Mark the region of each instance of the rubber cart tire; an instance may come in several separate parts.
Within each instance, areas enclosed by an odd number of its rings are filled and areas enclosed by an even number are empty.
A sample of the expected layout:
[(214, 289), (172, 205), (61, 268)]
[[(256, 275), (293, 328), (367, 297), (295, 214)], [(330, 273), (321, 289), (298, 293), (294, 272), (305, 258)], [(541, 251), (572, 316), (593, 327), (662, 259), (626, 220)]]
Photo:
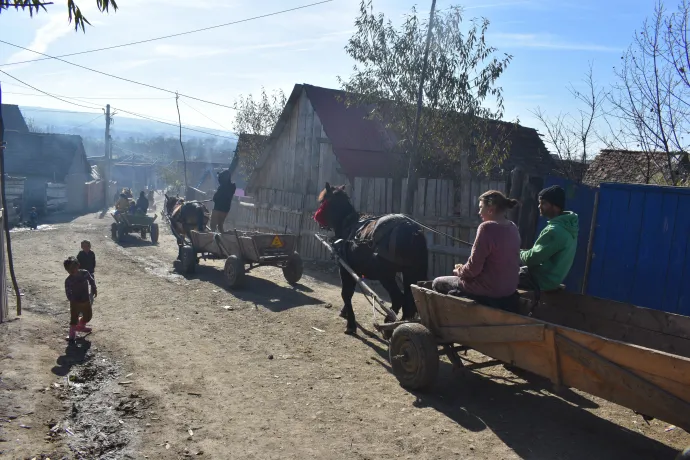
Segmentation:
[(183, 275), (184, 274), (189, 274), (194, 273), (196, 268), (197, 260), (196, 254), (193, 248), (189, 246), (184, 246), (180, 248), (180, 262)]
[(155, 223), (151, 225), (150, 230), (150, 234), (151, 242), (155, 244), (158, 242), (159, 236), (159, 228), (158, 224)]
[(409, 390), (427, 390), (432, 387), (438, 374), (439, 362), (438, 348), (433, 335), (426, 327), (418, 323), (409, 323), (401, 325), (394, 330), (389, 346), (389, 357), (393, 372), (395, 376), (403, 387)]
[(303, 274), (303, 262), (299, 253), (293, 252), (289, 257), (286, 266), (282, 269), (285, 278), (288, 283), (292, 285), (297, 284), (300, 280)]
[(238, 288), (243, 286), (246, 277), (245, 266), (242, 260), (240, 260), (236, 255), (231, 255), (226, 260), (224, 268), (224, 271), (230, 288)]

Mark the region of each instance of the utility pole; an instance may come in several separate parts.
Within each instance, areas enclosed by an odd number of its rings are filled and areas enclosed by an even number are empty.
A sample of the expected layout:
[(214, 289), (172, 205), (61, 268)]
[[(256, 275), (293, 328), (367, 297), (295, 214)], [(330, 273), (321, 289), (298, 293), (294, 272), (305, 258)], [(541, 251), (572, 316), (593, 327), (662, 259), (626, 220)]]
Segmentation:
[(435, 10), (436, 0), (432, 0), (424, 56), (417, 97), (417, 107), (413, 131), (413, 145), (409, 156), (408, 175), (406, 190), (405, 213), (409, 215), (413, 215), (414, 197), (414, 191), (416, 188), (417, 177), (415, 167), (415, 162), (418, 146), (418, 133), (423, 104), (423, 87), (426, 75), (428, 64), (428, 60)]
[(106, 208), (108, 207), (109, 193), (109, 185), (111, 178), (111, 158), (110, 135), (110, 125), (111, 121), (110, 110), (110, 105), (107, 103), (105, 113), (106, 122), (105, 133), (105, 191), (105, 204)]

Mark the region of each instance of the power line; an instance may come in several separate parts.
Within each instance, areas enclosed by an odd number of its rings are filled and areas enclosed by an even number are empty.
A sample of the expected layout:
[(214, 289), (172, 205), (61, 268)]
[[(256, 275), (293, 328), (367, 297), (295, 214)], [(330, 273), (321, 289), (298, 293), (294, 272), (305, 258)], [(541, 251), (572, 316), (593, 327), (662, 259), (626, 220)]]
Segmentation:
[[(159, 123), (172, 126), (177, 128), (181, 125), (177, 124), (168, 122), (153, 118), (149, 116), (143, 115), (136, 113), (124, 110), (120, 108), (113, 107), (113, 109), (120, 111), (120, 112)], [(235, 140), (237, 138), (211, 133), (193, 128), (185, 127), (183, 124), (182, 129), (190, 131), (198, 132), (206, 135)]]
[(98, 116), (94, 118), (89, 121), (79, 125), (71, 129), (75, 130), (87, 125), (95, 121), (104, 116), (103, 114), (99, 114)]
[[(1, 39), (0, 42), (11, 46), (51, 58), (92, 72), (138, 85), (154, 89), (172, 94), (178, 94), (177, 92), (152, 85), (121, 77), (81, 65), (56, 57), (51, 56), (34, 50), (7, 42)], [(210, 101), (192, 96), (186, 95), (179, 93), (180, 96), (195, 100), (209, 104), (231, 109), (233, 110), (237, 110), (235, 107), (215, 102)], [(10, 75), (0, 69), (0, 72), (4, 73), (9, 76)]]
[(56, 112), (60, 113), (83, 114), (95, 114), (95, 112), (75, 111), (73, 111), (58, 109), (38, 108), (28, 107), (21, 107), (20, 111), (39, 112)]
[[(82, 107), (93, 109), (103, 109), (100, 107), (90, 107), (63, 99), (39, 89), (15, 77), (0, 69), (0, 73), (2, 73), (24, 85), (25, 85), (36, 91), (66, 103)], [(180, 127), (178, 124), (162, 121), (148, 116), (124, 110), (124, 109), (113, 107), (113, 110), (117, 110), (137, 117), (164, 124), (176, 127)], [(211, 136), (225, 138), (235, 140), (235, 138), (212, 133), (188, 127), (182, 126), (182, 129), (197, 132)], [(74, 112), (77, 113), (85, 113), (83, 112)]]
[(225, 131), (231, 131), (219, 123), (214, 120), (192, 106), (188, 104), (183, 101), (181, 101), (184, 105), (190, 108), (205, 118), (214, 123)]
[(88, 108), (92, 110), (96, 108), (100, 109), (100, 107), (91, 107), (73, 102), (61, 98), (48, 93), (37, 88), (13, 76), (2, 70), (0, 72), (20, 83), (36, 91), (52, 97), (66, 103), (86, 108)]
[(191, 34), (229, 26), (264, 18), (295, 11), (331, 2), (335, 0), (325, 0), (288, 9), (235, 21), (231, 22), (188, 31), (179, 33), (132, 42), (100, 48), (88, 50), (52, 57), (48, 57), (30, 60), (21, 61), (3, 64), (0, 67), (22, 64), (58, 58), (85, 54), (114, 49), (140, 44)]
[[(56, 96), (78, 100), (165, 100), (172, 99), (169, 97), (82, 97), (68, 96), (58, 95)], [(30, 96), (39, 97), (50, 97), (42, 94), (36, 94), (16, 92), (4, 91), (3, 94), (9, 94)]]

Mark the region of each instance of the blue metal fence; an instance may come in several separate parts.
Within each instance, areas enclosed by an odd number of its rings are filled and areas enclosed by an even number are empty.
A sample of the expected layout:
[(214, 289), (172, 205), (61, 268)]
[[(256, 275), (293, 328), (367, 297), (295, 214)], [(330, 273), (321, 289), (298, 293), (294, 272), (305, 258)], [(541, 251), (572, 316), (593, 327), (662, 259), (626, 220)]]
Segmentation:
[(601, 184), (590, 267), (586, 294), (678, 314), (690, 315), (690, 223), (690, 189), (684, 188), (626, 184)]
[[(583, 284), (584, 284), (587, 254), (587, 247), (589, 241), (594, 202), (597, 189), (589, 186), (579, 184), (575, 184), (565, 179), (557, 177), (547, 177), (544, 183), (544, 187), (549, 187), (555, 185), (561, 186), (566, 192), (566, 210), (575, 212), (578, 215), (579, 227), (577, 246), (577, 250), (573, 265), (568, 275), (564, 281), (567, 290), (571, 292), (581, 293)], [(540, 216), (538, 226), (538, 232), (542, 231), (546, 224), (546, 220)]]

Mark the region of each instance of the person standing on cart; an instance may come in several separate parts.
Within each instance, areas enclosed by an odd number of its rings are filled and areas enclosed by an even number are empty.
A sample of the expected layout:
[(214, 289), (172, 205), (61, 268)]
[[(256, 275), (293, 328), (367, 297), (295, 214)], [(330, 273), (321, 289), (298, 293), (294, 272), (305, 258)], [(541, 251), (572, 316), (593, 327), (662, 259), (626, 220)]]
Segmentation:
[(224, 233), (224, 223), (230, 210), (234, 194), (236, 190), (236, 186), (231, 180), (230, 170), (225, 170), (218, 174), (219, 186), (213, 197), (214, 207), (211, 216), (210, 228), (212, 232)]

